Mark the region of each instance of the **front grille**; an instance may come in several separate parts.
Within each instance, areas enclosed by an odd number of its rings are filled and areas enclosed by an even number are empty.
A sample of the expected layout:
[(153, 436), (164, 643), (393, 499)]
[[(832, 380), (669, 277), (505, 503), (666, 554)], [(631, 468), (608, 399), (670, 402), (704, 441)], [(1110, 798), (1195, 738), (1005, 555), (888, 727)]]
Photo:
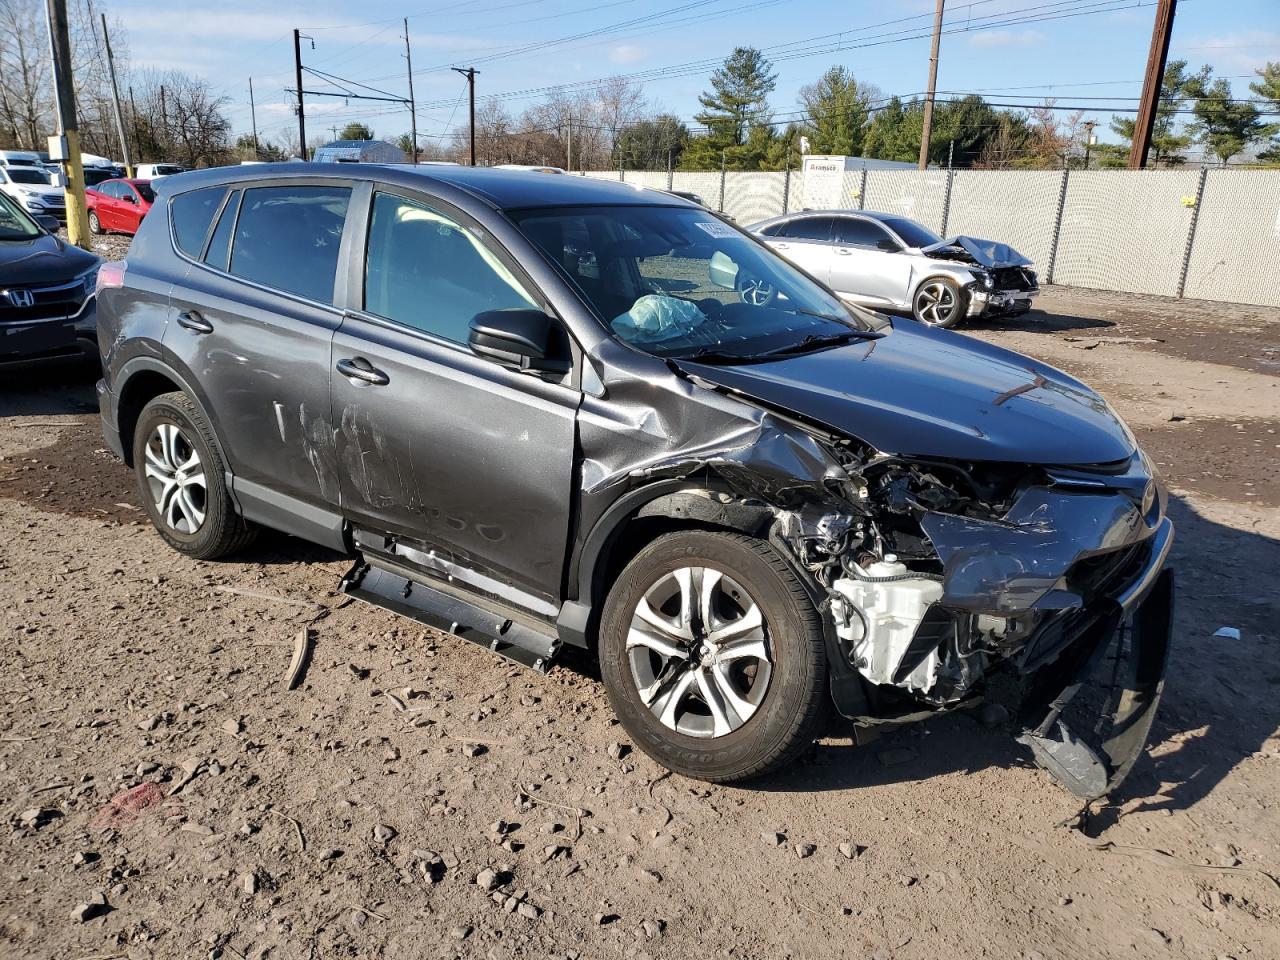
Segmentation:
[(1119, 550), (1083, 559), (1073, 565), (1067, 575), (1067, 581), (1070, 588), (1084, 597), (1086, 604), (1099, 597), (1117, 594), (1140, 574), (1150, 558), (1151, 537)]
[[(66, 318), (77, 313), (86, 299), (86, 288), (83, 280), (75, 280), (52, 285), (6, 288), (0, 291), (0, 324), (37, 320)], [(21, 290), (31, 293), (34, 302), (29, 306), (19, 307), (14, 305), (8, 294), (10, 290)]]

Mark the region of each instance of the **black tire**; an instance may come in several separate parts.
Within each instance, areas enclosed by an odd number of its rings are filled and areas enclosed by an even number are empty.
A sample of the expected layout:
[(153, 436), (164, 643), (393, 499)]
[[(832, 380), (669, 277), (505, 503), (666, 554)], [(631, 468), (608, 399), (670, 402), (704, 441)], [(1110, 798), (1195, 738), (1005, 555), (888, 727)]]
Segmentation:
[(95, 235), (101, 235), (105, 232), (101, 224), (96, 211), (90, 210), (88, 213), (88, 224), (90, 232)]
[(941, 328), (953, 328), (967, 315), (969, 304), (969, 294), (955, 281), (947, 277), (928, 277), (917, 288), (912, 301), (912, 312), (915, 319), (926, 325)]
[[(134, 466), (144, 507), (160, 536), (176, 550), (195, 559), (208, 560), (219, 558), (241, 550), (253, 540), (257, 529), (238, 515), (226, 488), (225, 469), (208, 420), (197, 404), (184, 392), (172, 392), (155, 397), (141, 411), (134, 433), (133, 446)], [(157, 474), (148, 474), (148, 464), (163, 471), (164, 465), (156, 461), (165, 459), (163, 437), (174, 437), (173, 428), (178, 431), (171, 448), (179, 453), (170, 460), (186, 462), (194, 455), (203, 478), (203, 494), (197, 499), (198, 485), (191, 488), (189, 509), (202, 515), (199, 524), (190, 524), (187, 513), (172, 496), (166, 499), (170, 513), (181, 516), (177, 526), (170, 522), (157, 499), (157, 488), (169, 488)], [(195, 476), (195, 467), (188, 474)]]
[[(602, 614), (599, 647), (602, 676), (616, 716), (639, 748), (667, 768), (691, 778), (720, 783), (737, 782), (767, 774), (788, 764), (818, 736), (828, 712), (827, 663), (820, 616), (808, 592), (782, 556), (764, 541), (742, 535), (687, 530), (662, 536), (643, 549), (624, 569), (610, 591)], [(721, 573), (739, 585), (764, 616), (764, 632), (772, 659), (762, 698), (748, 719), (731, 732), (713, 736), (688, 735), (663, 723), (641, 698), (640, 687), (626, 643), (638, 602), (678, 569), (697, 566)]]

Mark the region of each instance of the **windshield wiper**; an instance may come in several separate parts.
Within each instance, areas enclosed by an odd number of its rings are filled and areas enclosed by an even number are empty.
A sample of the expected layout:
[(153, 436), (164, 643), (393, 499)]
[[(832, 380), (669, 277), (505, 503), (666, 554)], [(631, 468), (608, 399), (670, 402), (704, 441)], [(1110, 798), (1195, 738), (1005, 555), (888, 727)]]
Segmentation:
[(757, 358), (750, 355), (737, 354), (710, 348), (702, 348), (690, 354), (673, 355), (669, 359), (682, 360), (710, 364), (720, 364), (724, 365), (750, 363)]
[(826, 335), (810, 334), (804, 337), (801, 341), (766, 352), (760, 356), (776, 356), (802, 353), (827, 347), (835, 346), (856, 340), (877, 340), (886, 336), (883, 332), (867, 330), (847, 330), (839, 333)]

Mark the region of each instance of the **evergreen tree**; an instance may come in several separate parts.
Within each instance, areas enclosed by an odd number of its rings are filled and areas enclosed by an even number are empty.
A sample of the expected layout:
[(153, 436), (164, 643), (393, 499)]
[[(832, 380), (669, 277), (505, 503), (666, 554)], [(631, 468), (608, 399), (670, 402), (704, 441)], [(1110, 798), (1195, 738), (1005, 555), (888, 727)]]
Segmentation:
[[(1154, 167), (1183, 163), (1185, 159), (1181, 154), (1193, 143), (1193, 135), (1184, 127), (1179, 129), (1177, 113), (1184, 105), (1192, 88), (1207, 81), (1211, 68), (1204, 66), (1194, 73), (1187, 72), (1187, 60), (1174, 60), (1167, 64), (1161, 86), (1161, 91), (1153, 126), (1148, 162)], [(1110, 127), (1124, 142), (1123, 154), (1126, 161), (1136, 128), (1136, 116), (1117, 116), (1111, 120)], [(1104, 165), (1112, 165), (1112, 159), (1119, 151), (1104, 151)]]
[(808, 137), (811, 153), (858, 156), (862, 154), (865, 132), (870, 119), (870, 109), (879, 92), (875, 88), (860, 84), (844, 66), (833, 66), (814, 83), (801, 88), (799, 97), (801, 105), (807, 115), (800, 125), (800, 133)]
[(1195, 120), (1192, 129), (1207, 151), (1215, 155), (1224, 166), (1231, 157), (1242, 152), (1253, 143), (1271, 137), (1276, 128), (1260, 121), (1258, 108), (1251, 103), (1233, 101), (1230, 81), (1219, 77), (1207, 86), (1200, 82), (1193, 83), (1190, 88), (1191, 95), (1197, 99), (1194, 108)]
[(695, 118), (708, 130), (707, 135), (692, 139), (682, 156), (680, 166), (691, 169), (713, 169), (720, 166), (722, 158), (730, 169), (758, 169), (767, 152), (772, 133), (769, 117), (768, 95), (775, 89), (776, 78), (767, 59), (757, 49), (738, 47), (711, 76), (711, 90), (703, 93), (699, 99), (703, 109)]
[[(1280, 111), (1280, 62), (1268, 62), (1264, 67), (1255, 71), (1261, 80), (1250, 83), (1249, 89), (1256, 96), (1269, 102), (1273, 110)], [(1280, 162), (1280, 141), (1273, 132), (1273, 138), (1268, 148), (1259, 154), (1259, 159), (1273, 163)]]
[(371, 140), (375, 138), (374, 133), (371, 128), (364, 124), (359, 122), (350, 122), (340, 130), (337, 140)]

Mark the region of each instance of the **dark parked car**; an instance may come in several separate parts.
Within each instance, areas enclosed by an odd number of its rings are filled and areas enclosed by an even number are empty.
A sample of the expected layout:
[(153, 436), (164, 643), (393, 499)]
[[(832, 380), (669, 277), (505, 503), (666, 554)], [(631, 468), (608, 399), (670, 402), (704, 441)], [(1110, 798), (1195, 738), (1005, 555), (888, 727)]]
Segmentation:
[(751, 236), (681, 199), (601, 181), (470, 168), (297, 165), (195, 172), (158, 184), (157, 212), (143, 221), (126, 264), (102, 268), (99, 338), (107, 363), (99, 388), (105, 440), (133, 469), (159, 535), (188, 556), (213, 559), (243, 547), (262, 524), (354, 555), (341, 590), (545, 670), (565, 643), (594, 651), (615, 711), (637, 745), (675, 771), (709, 780), (734, 781), (779, 768), (817, 735), (829, 705), (862, 726), (904, 722), (988, 700), (1003, 701), (1039, 761), (1081, 794), (1097, 797), (1119, 782), (1143, 746), (1162, 687), (1172, 585), (1164, 565), (1173, 533), (1151, 466), (1111, 407), (1077, 380), (1038, 362), (958, 335), (853, 309)]
[(94, 290), (100, 259), (55, 237), (59, 222), (51, 217), (34, 218), (8, 196), (0, 193), (0, 367), (55, 360), (74, 360), (97, 356)]

